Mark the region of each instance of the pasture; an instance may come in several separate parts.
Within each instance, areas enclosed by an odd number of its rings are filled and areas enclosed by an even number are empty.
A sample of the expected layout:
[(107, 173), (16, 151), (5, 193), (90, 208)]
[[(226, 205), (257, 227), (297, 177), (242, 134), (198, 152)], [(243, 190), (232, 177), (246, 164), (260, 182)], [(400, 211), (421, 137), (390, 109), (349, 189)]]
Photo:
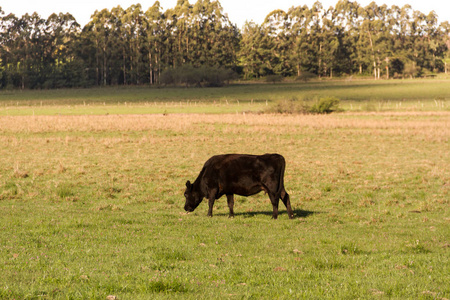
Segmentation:
[[(275, 298), (290, 299), (356, 298), (449, 299), (450, 195), (450, 114), (447, 108), (433, 108), (434, 99), (425, 99), (431, 108), (415, 107), (370, 112), (357, 110), (328, 115), (285, 115), (241, 113), (232, 110), (227, 113), (200, 114), (192, 108), (183, 114), (146, 114), (132, 109), (152, 105), (137, 99), (126, 114), (101, 111), (102, 104), (96, 106), (93, 115), (86, 111), (71, 114), (68, 100), (12, 99), (2, 95), (1, 101), (18, 101), (22, 104), (16, 114), (7, 104), (0, 112), (0, 299), (105, 299), (110, 295), (123, 299)], [(183, 193), (186, 180), (194, 181), (206, 159), (215, 154), (232, 152), (262, 154), (276, 151), (286, 158), (285, 186), (291, 197), (295, 219), (290, 221), (281, 203), (279, 220), (271, 220), (272, 209), (268, 197), (262, 193), (248, 198), (235, 197), (235, 218), (229, 219), (225, 197), (216, 201), (213, 218), (206, 218), (207, 204), (205, 200), (193, 213), (185, 214)], [(112, 99), (104, 105), (120, 110), (125, 104)], [(260, 106), (277, 100), (261, 96)], [(206, 112), (214, 107), (209, 98), (205, 102)], [(86, 106), (80, 99), (74, 109), (81, 109)], [(156, 101), (162, 111), (167, 104)], [(56, 101), (44, 103), (39, 114), (40, 101)]]
[(371, 80), (349, 81), (317, 81), (305, 83), (291, 82), (272, 84), (250, 83), (236, 84), (219, 88), (188, 88), (174, 87), (160, 88), (138, 87), (118, 87), (83, 89), (79, 89), (8, 91), (0, 91), (0, 116), (15, 115), (80, 115), (115, 114), (182, 113), (228, 113), (259, 112), (267, 110), (270, 106), (279, 101), (291, 100), (296, 101), (312, 102), (322, 97), (335, 97), (341, 100), (341, 108), (347, 111), (359, 112), (368, 111), (449, 111), (450, 89), (450, 80), (410, 80), (376, 81)]

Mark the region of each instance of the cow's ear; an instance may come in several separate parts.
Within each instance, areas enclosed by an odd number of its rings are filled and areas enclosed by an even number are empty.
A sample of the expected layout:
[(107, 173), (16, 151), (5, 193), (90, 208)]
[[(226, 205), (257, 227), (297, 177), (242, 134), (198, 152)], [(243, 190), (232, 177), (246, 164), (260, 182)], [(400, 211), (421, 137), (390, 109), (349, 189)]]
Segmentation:
[(186, 182), (186, 186), (188, 190), (189, 189), (191, 188), (191, 184), (189, 180)]

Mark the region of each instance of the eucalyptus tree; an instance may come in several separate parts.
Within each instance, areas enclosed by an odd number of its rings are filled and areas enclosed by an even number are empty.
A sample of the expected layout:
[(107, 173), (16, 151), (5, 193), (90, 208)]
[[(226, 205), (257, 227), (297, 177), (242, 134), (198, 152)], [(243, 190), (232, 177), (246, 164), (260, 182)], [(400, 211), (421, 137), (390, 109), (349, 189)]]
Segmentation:
[(377, 21), (376, 49), (378, 79), (380, 79), (381, 74), (382, 70), (385, 70), (385, 75), (388, 80), (390, 75), (389, 69), (390, 61), (394, 55), (393, 50), (393, 45), (391, 36), (392, 34), (392, 28), (395, 24), (395, 21), (392, 17), (391, 13), (391, 9), (386, 5), (378, 6), (377, 15), (378, 23)]
[(337, 21), (334, 12), (334, 8), (329, 8), (324, 14), (322, 18), (322, 24), (320, 33), (321, 41), (319, 49), (319, 60), (318, 71), (319, 75), (328, 76), (328, 74), (331, 79), (333, 76), (333, 71), (337, 68), (339, 68), (339, 63), (338, 55), (340, 50), (343, 51), (341, 43), (344, 38), (344, 30)]
[(287, 13), (282, 10), (275, 10), (266, 17), (261, 29), (264, 35), (261, 53), (264, 57), (267, 70), (271, 73), (285, 76), (292, 75), (292, 68), (289, 61), (289, 50), (290, 52), (289, 44), (290, 42), (288, 32), (289, 25)]
[(130, 78), (131, 82), (137, 84), (141, 84), (141, 74), (144, 69), (143, 60), (141, 53), (144, 44), (146, 32), (144, 25), (145, 15), (140, 4), (132, 5), (124, 11), (121, 20), (123, 28), (124, 38), (127, 54), (128, 52), (128, 58)]
[(450, 64), (450, 21), (446, 21), (440, 24), (440, 40), (442, 45), (443, 43), (442, 50), (443, 48), (442, 62), (444, 66), (443, 67), (445, 74), (449, 74)]
[(80, 26), (72, 15), (68, 13), (64, 13), (54, 14), (49, 15), (45, 23), (45, 36), (41, 41), (44, 45), (42, 57), (44, 65), (41, 75), (47, 77), (43, 87), (47, 88), (79, 86), (81, 84), (80, 80), (84, 79), (83, 69), (74, 49), (76, 45), (76, 39), (80, 32)]
[(410, 23), (412, 41), (412, 45), (410, 49), (410, 57), (414, 66), (415, 66), (419, 73), (424, 69), (432, 71), (436, 70), (438, 66), (438, 62), (437, 57), (443, 57), (447, 47), (446, 47), (445, 43), (440, 36), (436, 13), (433, 11), (426, 15), (423, 13), (418, 11), (414, 11)]
[(409, 60), (409, 52), (412, 47), (412, 43), (413, 39), (409, 34), (410, 30), (410, 24), (409, 22), (411, 7), (410, 5), (405, 5), (401, 8), (395, 5), (393, 5), (390, 10), (390, 36), (392, 47), (393, 56), (391, 58), (390, 63), (390, 67), (394, 75), (398, 76), (404, 72), (405, 62)]
[(322, 64), (323, 46), (324, 39), (322, 29), (323, 11), (323, 7), (321, 3), (317, 1), (312, 6), (309, 11), (308, 41), (307, 45), (310, 58), (308, 69), (321, 76), (320, 69)]
[(336, 63), (339, 63), (341, 72), (349, 74), (356, 72), (362, 74), (364, 69), (366, 68), (365, 61), (362, 54), (362, 48), (357, 46), (361, 45), (360, 41), (361, 37), (359, 33), (359, 29), (361, 25), (362, 19), (361, 15), (359, 14), (360, 10), (360, 5), (356, 2), (352, 2), (348, 0), (339, 0), (337, 3), (333, 11), (332, 19), (335, 24), (340, 44), (338, 56), (336, 58)]
[(4, 15), (4, 12), (0, 9), (2, 16), (0, 20), (1, 21), (0, 26), (0, 49), (2, 73), (1, 76), (2, 87), (18, 85), (17, 78), (19, 74), (20, 58), (19, 54), (16, 50), (19, 39), (19, 19), (13, 14)]
[(257, 78), (261, 76), (263, 72), (264, 59), (261, 52), (261, 40), (263, 36), (261, 26), (253, 22), (246, 21), (244, 25), (242, 31), (242, 37), (240, 46), (239, 59), (239, 64), (243, 67), (244, 75), (245, 79)]
[(70, 86), (159, 83), (162, 71), (185, 67), (184, 71), (197, 68), (198, 73), (225, 68), (242, 69), (245, 79), (275, 74), (284, 76), (301, 75), (303, 71), (331, 77), (335, 74), (370, 73), (377, 79), (382, 75), (388, 78), (394, 73), (412, 76), (428, 71), (447, 71), (450, 63), (450, 27), (447, 22), (438, 25), (436, 12), (426, 14), (412, 9), (410, 5), (388, 7), (384, 5), (379, 6), (374, 2), (364, 7), (350, 0), (339, 0), (335, 7), (324, 9), (320, 2), (314, 3), (312, 7), (302, 6), (292, 7), (288, 11), (276, 10), (268, 14), (262, 25), (247, 21), (241, 32), (230, 20), (218, 0), (198, 0), (192, 4), (187, 0), (178, 0), (176, 6), (163, 11), (158, 0), (146, 11), (138, 4), (124, 9), (119, 6), (94, 12), (89, 23), (82, 30), (71, 14), (52, 14), (45, 20), (35, 13), (17, 17), (13, 14), (6, 14), (0, 9), (0, 87), (12, 86), (23, 88), (48, 88)]
[(381, 8), (374, 2), (365, 7), (360, 9), (360, 12), (363, 16), (364, 20), (361, 25), (360, 30), (361, 42), (361, 49), (368, 49), (363, 52), (367, 60), (370, 60), (373, 67), (372, 70), (375, 80), (380, 78), (382, 59), (385, 46), (384, 44), (385, 40), (382, 32), (386, 30), (384, 20), (379, 16), (383, 16), (386, 8), (385, 4)]
[(108, 79), (109, 73), (109, 68), (111, 61), (111, 57), (112, 43), (111, 39), (112, 35), (111, 13), (107, 8), (100, 11), (96, 10), (92, 16), (90, 22), (86, 26), (84, 31), (89, 33), (85, 36), (93, 40), (87, 41), (93, 44), (95, 52), (95, 59), (94, 66), (96, 73), (96, 85), (106, 85), (110, 83)]
[(153, 6), (148, 9), (145, 14), (146, 18), (144, 23), (146, 33), (145, 37), (148, 57), (148, 64), (149, 82), (151, 85), (159, 82), (159, 78), (162, 70), (161, 57), (164, 45), (163, 42), (166, 38), (166, 34), (165, 17), (161, 10), (160, 2), (156, 1)]
[(444, 52), (441, 41), (439, 37), (438, 18), (437, 14), (432, 10), (425, 18), (425, 26), (424, 31), (426, 36), (425, 41), (425, 48), (426, 46), (425, 52), (427, 53), (426, 57), (426, 61), (424, 62), (423, 67), (433, 71), (437, 71), (437, 57), (442, 56)]
[(2, 17), (2, 62), (10, 74), (12, 83), (13, 84), (22, 88), (33, 88), (43, 83), (39, 76), (41, 69), (42, 71), (43, 63), (41, 57), (43, 50), (43, 45), (42, 40), (44, 36), (45, 21), (36, 12), (31, 15), (26, 14), (19, 18), (12, 14)]
[(174, 68), (182, 66), (187, 60), (190, 54), (188, 50), (190, 38), (189, 34), (190, 28), (190, 20), (192, 9), (192, 7), (188, 0), (178, 0), (177, 4), (174, 8), (165, 10), (167, 37), (165, 41), (165, 64)]
[(191, 63), (197, 65), (218, 66), (222, 66), (230, 68), (234, 68), (236, 64), (236, 57), (239, 44), (239, 32), (236, 25), (232, 24), (227, 15), (223, 13), (223, 9), (219, 1), (203, 0), (198, 0), (193, 7), (192, 14), (192, 28), (191, 33), (194, 37), (192, 40), (194, 41), (192, 49), (196, 55), (192, 57)]
[(289, 37), (289, 61), (297, 76), (300, 76), (303, 71), (310, 71), (308, 67), (309, 61), (311, 61), (310, 50), (308, 44), (310, 41), (309, 29), (310, 23), (310, 9), (305, 5), (303, 6), (292, 7), (287, 11), (288, 21), (290, 25), (287, 34)]

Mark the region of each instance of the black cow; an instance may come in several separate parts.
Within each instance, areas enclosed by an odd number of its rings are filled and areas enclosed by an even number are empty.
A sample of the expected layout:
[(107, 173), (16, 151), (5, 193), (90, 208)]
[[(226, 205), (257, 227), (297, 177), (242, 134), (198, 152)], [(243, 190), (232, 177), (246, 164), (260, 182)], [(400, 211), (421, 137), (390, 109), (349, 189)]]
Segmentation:
[(189, 212), (193, 212), (206, 196), (209, 203), (208, 216), (212, 217), (212, 213), (214, 201), (224, 195), (226, 195), (229, 208), (229, 216), (233, 217), (234, 194), (245, 196), (249, 196), (264, 191), (268, 194), (273, 207), (273, 218), (277, 220), (279, 199), (281, 199), (286, 207), (290, 219), (293, 215), (289, 196), (284, 187), (284, 181), (285, 161), (284, 157), (278, 154), (251, 155), (241, 154), (226, 154), (214, 156), (206, 161), (199, 175), (194, 183), (186, 181), (186, 190), (184, 194), (186, 201), (184, 209)]

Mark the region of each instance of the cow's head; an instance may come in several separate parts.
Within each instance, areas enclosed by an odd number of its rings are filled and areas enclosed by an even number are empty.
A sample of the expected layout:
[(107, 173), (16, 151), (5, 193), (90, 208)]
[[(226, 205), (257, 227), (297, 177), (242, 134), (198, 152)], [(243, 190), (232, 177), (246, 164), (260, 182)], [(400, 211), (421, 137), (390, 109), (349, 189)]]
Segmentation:
[(186, 184), (186, 189), (184, 195), (186, 199), (184, 209), (189, 212), (193, 212), (203, 200), (203, 198), (198, 191), (194, 191), (194, 186), (189, 182), (191, 181), (187, 181)]

